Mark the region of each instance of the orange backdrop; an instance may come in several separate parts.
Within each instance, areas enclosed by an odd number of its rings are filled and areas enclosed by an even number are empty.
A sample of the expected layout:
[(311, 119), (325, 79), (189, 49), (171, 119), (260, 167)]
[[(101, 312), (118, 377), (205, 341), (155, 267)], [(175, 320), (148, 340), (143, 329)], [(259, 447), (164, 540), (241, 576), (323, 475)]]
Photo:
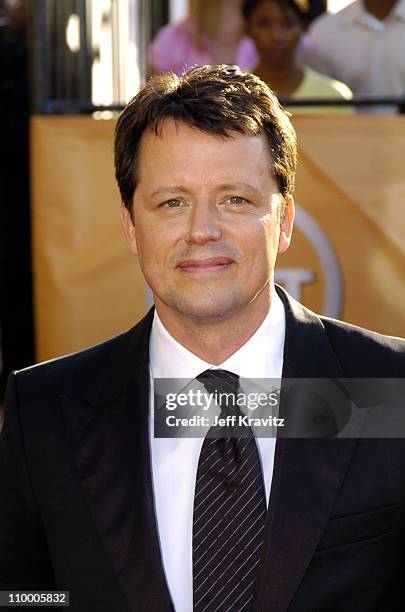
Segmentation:
[[(289, 251), (280, 257), (276, 277), (290, 292), (314, 310), (392, 335), (405, 336), (405, 174), (403, 170), (405, 155), (405, 118), (398, 116), (303, 116), (293, 118), (299, 140), (300, 157), (296, 191), (297, 217), (293, 243)], [(32, 205), (35, 317), (38, 361), (82, 349), (127, 329), (146, 312), (148, 300), (146, 290), (138, 264), (128, 251), (119, 224), (119, 193), (114, 181), (113, 160), (113, 140), (114, 120), (97, 120), (90, 117), (35, 117), (32, 121)]]

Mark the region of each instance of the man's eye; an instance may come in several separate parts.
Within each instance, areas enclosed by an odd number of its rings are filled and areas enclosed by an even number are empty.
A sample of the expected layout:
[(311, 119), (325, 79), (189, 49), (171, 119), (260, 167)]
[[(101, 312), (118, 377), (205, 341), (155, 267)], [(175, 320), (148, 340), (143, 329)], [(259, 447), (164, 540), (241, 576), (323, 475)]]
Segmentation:
[(181, 202), (179, 200), (175, 199), (171, 199), (163, 203), (163, 207), (168, 208), (177, 208), (181, 206)]
[(247, 200), (241, 197), (237, 196), (233, 196), (228, 199), (229, 203), (235, 206), (239, 206), (243, 205), (247, 203)]

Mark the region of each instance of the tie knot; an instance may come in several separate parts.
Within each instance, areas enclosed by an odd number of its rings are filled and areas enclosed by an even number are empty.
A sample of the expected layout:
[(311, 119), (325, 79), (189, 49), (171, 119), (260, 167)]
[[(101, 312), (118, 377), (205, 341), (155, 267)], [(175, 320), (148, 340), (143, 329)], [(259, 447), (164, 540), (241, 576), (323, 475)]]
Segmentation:
[(207, 392), (214, 395), (216, 403), (221, 407), (221, 414), (231, 414), (239, 413), (239, 409), (236, 402), (238, 390), (239, 390), (239, 376), (229, 371), (220, 369), (214, 370), (210, 369), (203, 372), (197, 376), (197, 380), (203, 384)]
[(208, 369), (198, 375), (197, 378), (204, 386), (209, 393), (230, 393), (237, 394), (239, 387), (239, 376), (230, 371), (219, 369), (214, 370), (212, 369)]

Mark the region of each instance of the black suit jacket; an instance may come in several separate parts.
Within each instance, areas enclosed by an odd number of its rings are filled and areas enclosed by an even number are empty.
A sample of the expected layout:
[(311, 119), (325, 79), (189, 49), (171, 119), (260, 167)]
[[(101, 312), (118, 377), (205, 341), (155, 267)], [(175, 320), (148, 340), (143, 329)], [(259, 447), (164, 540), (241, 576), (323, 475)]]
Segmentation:
[[(119, 612), (141, 611), (162, 612), (173, 610), (162, 565), (154, 507), (148, 435), (149, 376), (148, 365), (149, 338), (153, 311), (126, 333), (86, 351), (20, 371), (9, 379), (5, 421), (0, 450), (0, 589), (57, 589), (70, 591), (70, 611)], [(405, 441), (400, 439), (278, 439), (265, 538), (265, 552), (257, 583), (255, 610), (277, 612), (352, 612), (397, 611), (405, 609), (404, 554)], [(286, 334), (283, 376), (309, 377), (402, 377), (405, 371), (405, 342), (315, 315), (278, 289), (286, 310)]]

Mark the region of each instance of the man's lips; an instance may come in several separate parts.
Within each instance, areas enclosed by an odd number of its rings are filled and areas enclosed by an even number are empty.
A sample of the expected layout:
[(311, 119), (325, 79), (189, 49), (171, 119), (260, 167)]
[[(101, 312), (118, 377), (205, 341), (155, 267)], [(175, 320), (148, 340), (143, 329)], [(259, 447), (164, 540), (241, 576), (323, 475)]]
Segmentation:
[(230, 258), (224, 257), (212, 257), (214, 258), (200, 259), (192, 259), (181, 261), (178, 265), (181, 271), (192, 272), (206, 272), (217, 271), (225, 269), (229, 267), (233, 262)]

